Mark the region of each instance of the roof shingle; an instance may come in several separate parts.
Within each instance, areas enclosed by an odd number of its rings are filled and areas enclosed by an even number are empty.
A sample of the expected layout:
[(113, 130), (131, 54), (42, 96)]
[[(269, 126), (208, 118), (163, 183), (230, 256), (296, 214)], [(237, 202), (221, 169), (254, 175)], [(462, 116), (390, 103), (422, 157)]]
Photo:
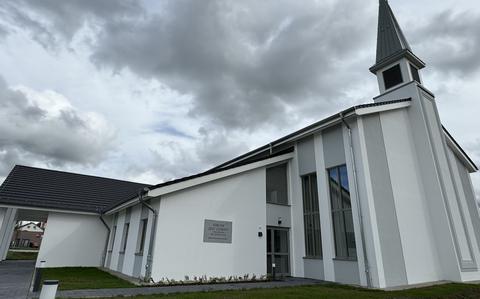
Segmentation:
[(126, 198), (130, 198), (141, 189), (150, 185), (113, 179), (45, 169), (16, 165), (0, 187), (0, 204), (13, 205), (29, 207), (45, 208), (98, 213), (104, 210), (104, 208), (115, 202), (119, 202)]

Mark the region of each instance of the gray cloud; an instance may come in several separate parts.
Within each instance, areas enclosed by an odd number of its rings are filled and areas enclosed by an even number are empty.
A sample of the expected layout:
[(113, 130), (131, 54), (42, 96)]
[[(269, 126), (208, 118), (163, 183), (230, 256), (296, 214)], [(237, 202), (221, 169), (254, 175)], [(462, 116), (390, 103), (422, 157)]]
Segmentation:
[(130, 0), (124, 0), (120, 1), (114, 0), (71, 0), (67, 1), (45, 0), (40, 1), (32, 0), (4, 0), (0, 5), (0, 14), (9, 19), (11, 23), (30, 31), (32, 38), (48, 49), (54, 49), (60, 44), (64, 42), (70, 42), (76, 33), (86, 25), (101, 26), (103, 23), (118, 19), (126, 19), (134, 17), (140, 17), (143, 13), (143, 9), (138, 1)]
[(11, 90), (0, 76), (0, 176), (4, 175), (15, 164), (33, 164), (40, 163), (55, 165), (62, 165), (69, 163), (92, 165), (101, 161), (111, 145), (112, 137), (109, 133), (91, 123), (92, 119), (81, 115), (73, 108), (63, 108), (57, 116), (39, 106), (22, 92)]
[(429, 21), (418, 28), (411, 28), (413, 40), (418, 44), (418, 49), (422, 56), (428, 58), (428, 62), (437, 70), (443, 73), (464, 76), (477, 72), (480, 68), (480, 59), (478, 59), (478, 53), (480, 53), (480, 15), (472, 12), (456, 12), (449, 9), (427, 20)]
[[(356, 55), (358, 48), (364, 46), (364, 31), (375, 26), (362, 21), (365, 14), (372, 12), (364, 4), (341, 1), (331, 5), (287, 1), (266, 3), (230, 1), (170, 1), (165, 4), (163, 14), (151, 16), (140, 21), (122, 20), (106, 23), (94, 49), (92, 60), (97, 66), (111, 68), (116, 71), (127, 68), (145, 78), (155, 78), (183, 94), (190, 94), (194, 99), (194, 107), (190, 112), (190, 116), (205, 117), (222, 127), (231, 128), (253, 128), (266, 123), (284, 123), (289, 119), (287, 109), (292, 106), (299, 107), (301, 103), (316, 100), (320, 108), (336, 103), (344, 96), (345, 82), (351, 87), (356, 77), (364, 76), (352, 71), (350, 66), (359, 59)], [(341, 73), (342, 81), (331, 75), (332, 72)]]
[(187, 146), (183, 143), (174, 139), (165, 142), (161, 142), (159, 149), (149, 149), (150, 155), (127, 168), (127, 172), (130, 177), (149, 177), (145, 174), (158, 174), (160, 169), (161, 176), (156, 177), (158, 181), (154, 181), (151, 183), (174, 179), (198, 173), (204, 171), (221, 162), (231, 159), (233, 155), (242, 153), (248, 151), (248, 145), (244, 142), (234, 142), (235, 137), (230, 136), (226, 130), (220, 131), (207, 128), (200, 128), (200, 137), (195, 140), (193, 146)]
[(0, 39), (5, 37), (9, 32), (10, 31), (6, 28), (1, 23), (0, 26)]

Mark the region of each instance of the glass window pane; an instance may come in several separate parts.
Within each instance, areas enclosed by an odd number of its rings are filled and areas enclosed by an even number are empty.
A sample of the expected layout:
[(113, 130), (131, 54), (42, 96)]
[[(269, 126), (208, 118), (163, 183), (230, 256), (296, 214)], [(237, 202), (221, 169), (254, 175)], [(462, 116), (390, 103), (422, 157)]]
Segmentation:
[(283, 274), (287, 274), (289, 273), (288, 260), (288, 256), (286, 255), (275, 255), (276, 273)]
[(312, 203), (312, 208), (313, 212), (317, 212), (319, 211), (318, 192), (317, 183), (317, 179), (316, 174), (312, 174), (314, 175), (311, 175), (311, 185)]
[(267, 244), (267, 252), (270, 253), (272, 249), (271, 246), (271, 229), (267, 229), (267, 236), (266, 240)]
[(346, 243), (345, 236), (345, 232), (343, 216), (343, 212), (341, 211), (337, 211), (332, 213), (333, 218), (334, 230), (335, 247), (336, 251), (336, 257), (346, 257), (347, 255)]
[(341, 200), (339, 188), (340, 181), (339, 180), (338, 169), (334, 168), (329, 170), (329, 179), (330, 193), (332, 209), (335, 210), (341, 209), (342, 205), (341, 204)]
[(320, 220), (316, 174), (311, 174), (302, 177), (304, 219), (305, 245), (305, 252), (306, 256), (321, 256), (321, 247), (320, 224)]
[(268, 274), (272, 274), (272, 257), (271, 255), (267, 255), (267, 272)]
[(281, 230), (274, 230), (274, 247), (275, 253), (288, 253), (288, 235), (287, 231)]
[(342, 166), (339, 168), (341, 185), (342, 206), (345, 209), (349, 209), (351, 208), (350, 195), (348, 177), (347, 170), (346, 166)]
[(266, 173), (266, 193), (267, 202), (271, 203), (284, 204), (288, 204), (287, 176), (287, 164), (283, 164), (278, 166), (267, 168)]
[(321, 234), (320, 223), (320, 219), (318, 214), (314, 214), (314, 228), (313, 235), (314, 233), (315, 244), (314, 255), (317, 256), (322, 256)]
[(354, 230), (353, 219), (351, 210), (344, 212), (345, 221), (346, 245), (347, 245), (348, 257), (356, 258), (356, 248)]

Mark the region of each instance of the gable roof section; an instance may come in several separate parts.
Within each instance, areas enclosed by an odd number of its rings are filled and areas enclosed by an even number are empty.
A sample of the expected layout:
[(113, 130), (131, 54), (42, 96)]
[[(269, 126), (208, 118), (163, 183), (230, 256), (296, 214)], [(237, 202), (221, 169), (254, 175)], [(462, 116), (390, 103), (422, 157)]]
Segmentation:
[(27, 207), (54, 209), (73, 211), (98, 213), (102, 211), (109, 205), (115, 202), (119, 202), (125, 198), (130, 198), (141, 189), (150, 185), (119, 180), (52, 170), (16, 165), (0, 187), (0, 204)]

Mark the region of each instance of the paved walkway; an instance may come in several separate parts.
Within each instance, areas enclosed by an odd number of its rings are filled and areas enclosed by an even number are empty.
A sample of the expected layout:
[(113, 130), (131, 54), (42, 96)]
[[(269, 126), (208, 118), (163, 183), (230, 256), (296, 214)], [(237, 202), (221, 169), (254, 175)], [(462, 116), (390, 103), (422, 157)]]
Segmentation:
[(9, 261), (0, 261), (0, 298), (17, 299), (25, 299), (29, 292), (30, 285), (32, 278), (34, 270), (35, 265), (35, 261)]
[[(283, 281), (263, 282), (249, 282), (241, 283), (221, 284), (199, 285), (166, 286), (160, 287), (141, 287), (133, 288), (111, 289), (101, 289), (61, 291), (57, 291), (57, 297), (62, 298), (99, 298), (104, 297), (127, 296), (162, 294), (198, 292), (233, 290), (243, 290), (263, 288), (270, 288), (287, 287), (309, 285), (326, 283), (318, 280), (290, 278)], [(36, 298), (40, 294), (31, 294), (31, 298)]]

